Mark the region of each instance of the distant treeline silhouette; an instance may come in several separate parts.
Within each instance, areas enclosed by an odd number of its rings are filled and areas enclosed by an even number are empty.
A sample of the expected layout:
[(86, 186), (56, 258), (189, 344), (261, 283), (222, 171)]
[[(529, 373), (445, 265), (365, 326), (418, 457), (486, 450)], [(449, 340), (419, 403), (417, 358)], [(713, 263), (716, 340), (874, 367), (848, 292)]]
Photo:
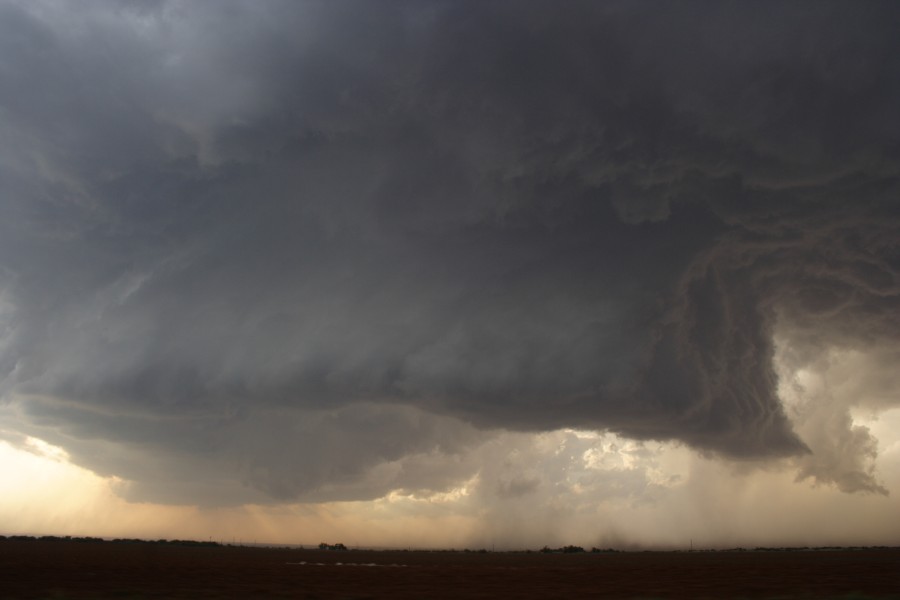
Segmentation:
[(318, 545), (318, 549), (323, 550), (345, 551), (349, 549), (342, 543), (330, 544), (323, 542)]
[[(223, 544), (219, 542), (175, 539), (148, 540), (132, 538), (124, 538), (106, 539), (88, 536), (58, 536), (0, 535), (0, 541), (97, 543), (112, 544), (131, 544), (206, 547), (232, 547), (232, 544)], [(897, 550), (898, 546), (873, 545), (875, 546), (820, 546), (768, 547), (758, 546), (753, 548), (737, 547), (722, 549), (712, 548), (692, 551), (697, 552), (782, 552), (872, 550)], [(536, 552), (548, 554), (558, 554), (640, 552), (654, 552), (654, 550), (620, 550), (612, 548), (602, 548), (592, 547), (589, 551), (580, 546), (570, 545), (554, 548), (546, 545)], [(465, 549), (461, 550), (451, 549), (418, 549), (417, 552), (451, 553), (455, 552), (485, 554), (495, 551), (483, 548), (479, 549)], [(331, 551), (352, 551), (342, 543), (331, 544), (323, 542), (318, 545), (318, 550)], [(532, 553), (536, 550), (504, 550), (507, 553)], [(409, 549), (383, 549), (387, 552), (410, 552), (415, 550)], [(689, 550), (668, 550), (668, 552), (686, 552)], [(301, 546), (293, 549), (305, 549)]]
[[(585, 553), (586, 551), (583, 547), (572, 545), (569, 545), (554, 549), (547, 546), (541, 548), (540, 552), (545, 553), (562, 553), (566, 554), (577, 553)], [(614, 553), (619, 551), (612, 548), (601, 549), (594, 547), (589, 551), (592, 553)]]
[(108, 540), (96, 537), (68, 536), (32, 536), (20, 535), (6, 536), (0, 535), (0, 541), (8, 540), (13, 541), (69, 542), (92, 543), (146, 544), (160, 544), (182, 546), (192, 546), (215, 547), (220, 546), (219, 542), (207, 541), (185, 540), (174, 539), (176, 540), (159, 539), (157, 540), (146, 540), (131, 538), (120, 538)]

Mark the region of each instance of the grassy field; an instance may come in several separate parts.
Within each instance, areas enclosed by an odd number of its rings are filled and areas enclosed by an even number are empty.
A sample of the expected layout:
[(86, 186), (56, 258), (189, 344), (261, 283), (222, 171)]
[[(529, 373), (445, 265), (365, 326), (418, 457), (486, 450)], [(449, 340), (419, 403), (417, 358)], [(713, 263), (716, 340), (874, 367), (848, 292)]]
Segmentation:
[(809, 551), (649, 552), (555, 554), (515, 552), (478, 553), (411, 551), (331, 551), (221, 546), (202, 547), (165, 544), (133, 544), (98, 542), (1, 540), (0, 545), (0, 599), (139, 598), (269, 598), (334, 599), (585, 598), (856, 598), (900, 598), (900, 549), (813, 550)]

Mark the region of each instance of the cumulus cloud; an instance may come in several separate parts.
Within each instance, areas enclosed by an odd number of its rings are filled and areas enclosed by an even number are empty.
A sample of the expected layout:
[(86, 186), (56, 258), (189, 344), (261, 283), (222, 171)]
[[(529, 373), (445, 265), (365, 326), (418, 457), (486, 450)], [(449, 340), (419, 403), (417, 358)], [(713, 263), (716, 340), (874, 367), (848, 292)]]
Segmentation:
[[(460, 457), (498, 430), (545, 431), (566, 427), (612, 431), (634, 439), (676, 440), (708, 453), (745, 460), (814, 454), (802, 474), (852, 490), (875, 490), (862, 465), (836, 465), (827, 444), (796, 428), (778, 396), (775, 334), (809, 358), (823, 348), (895, 350), (900, 331), (898, 49), (895, 5), (826, 3), (812, 15), (799, 4), (768, 7), (642, 4), (446, 3), (223, 3), (215, 7), (179, 2), (144, 4), (5, 2), (0, 5), (0, 128), (8, 142), (0, 151), (0, 386), (9, 422), (66, 448), (81, 465), (133, 479), (135, 497), (232, 501), (377, 497), (393, 489), (449, 489), (478, 471)], [(838, 404), (824, 421), (854, 434), (853, 455), (869, 456), (876, 450)], [(538, 486), (539, 475), (497, 480), (505, 497), (525, 496)]]
[[(880, 400), (887, 397), (897, 403), (896, 387), (892, 390), (880, 389), (883, 384), (883, 365), (879, 364), (879, 351), (870, 352), (876, 356), (860, 361), (864, 354), (856, 350), (807, 351), (799, 350), (787, 341), (781, 341), (776, 358), (780, 373), (780, 396), (784, 399), (797, 430), (813, 451), (795, 460), (798, 480), (810, 479), (818, 483), (831, 484), (846, 492), (862, 492), (888, 495), (888, 488), (882, 483), (876, 470), (876, 459), (878, 455), (878, 441), (867, 426), (855, 423), (852, 413), (864, 406), (869, 414), (878, 414), (870, 409), (873, 398)], [(855, 371), (848, 377), (847, 368)], [(847, 387), (847, 381), (855, 382)]]

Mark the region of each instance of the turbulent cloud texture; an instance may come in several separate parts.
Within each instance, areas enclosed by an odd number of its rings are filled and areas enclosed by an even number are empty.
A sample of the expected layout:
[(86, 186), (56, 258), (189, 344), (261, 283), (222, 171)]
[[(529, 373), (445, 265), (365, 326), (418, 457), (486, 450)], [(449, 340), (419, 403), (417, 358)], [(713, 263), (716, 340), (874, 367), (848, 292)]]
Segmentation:
[[(747, 460), (796, 457), (800, 474), (851, 491), (884, 491), (869, 468), (875, 441), (848, 416), (852, 406), (897, 407), (900, 399), (891, 382), (859, 383), (870, 373), (890, 378), (900, 332), (900, 9), (893, 3), (664, 3), (418, 2), (0, 3), (0, 389), (9, 426), (61, 445), (81, 465), (131, 480), (134, 498), (198, 503), (375, 498), (397, 489), (447, 491), (480, 470), (472, 452), (499, 430), (594, 429), (640, 440), (674, 440), (714, 455)], [(834, 351), (864, 356), (841, 390), (822, 389), (786, 407), (778, 391), (802, 370), (824, 372)], [(526, 475), (497, 483), (508, 497), (526, 494), (537, 482)]]

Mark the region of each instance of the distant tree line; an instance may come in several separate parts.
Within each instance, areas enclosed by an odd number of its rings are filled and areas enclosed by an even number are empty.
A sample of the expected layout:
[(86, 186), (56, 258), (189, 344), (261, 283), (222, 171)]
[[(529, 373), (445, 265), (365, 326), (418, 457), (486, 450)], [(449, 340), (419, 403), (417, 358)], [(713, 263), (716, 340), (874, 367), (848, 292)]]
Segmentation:
[[(200, 547), (214, 547), (227, 546), (218, 542), (174, 539), (147, 540), (132, 538), (124, 538), (106, 539), (88, 536), (56, 536), (0, 535), (0, 541), (54, 542), (159, 545)], [(814, 551), (830, 551), (864, 549), (876, 550), (883, 549), (896, 549), (897, 547), (879, 545), (850, 547), (834, 546), (806, 547), (760, 547), (750, 548), (738, 547), (718, 550), (714, 549), (702, 550), (706, 552), (791, 552)], [(553, 548), (546, 545), (537, 552), (544, 553), (575, 554), (580, 553), (616, 553), (624, 551), (611, 548), (601, 548), (593, 547), (588, 551), (581, 546), (571, 545)], [(323, 542), (318, 545), (318, 550), (335, 551), (345, 551), (350, 550), (342, 543), (331, 544)], [(485, 554), (493, 551), (485, 549), (469, 549), (460, 550), (449, 549), (435, 550), (419, 550), (431, 552), (459, 552)], [(517, 552), (531, 553), (535, 550), (522, 550)], [(401, 552), (411, 551), (402, 548)]]
[[(579, 553), (585, 553), (586, 551), (583, 547), (572, 545), (569, 545), (554, 549), (547, 546), (541, 548), (540, 552), (545, 553), (562, 553), (566, 554)], [(614, 553), (619, 551), (612, 548), (601, 549), (596, 547), (592, 547), (589, 553)]]
[(318, 545), (319, 550), (324, 550), (345, 551), (349, 549), (343, 544), (341, 543), (334, 544), (330, 544), (323, 542)]
[(173, 540), (162, 539), (154, 540), (146, 540), (131, 538), (119, 538), (110, 540), (106, 540), (97, 537), (77, 536), (34, 536), (18, 535), (6, 536), (0, 535), (0, 541), (18, 541), (63, 542), (96, 543), (141, 544), (214, 547), (221, 546), (218, 542), (208, 541), (184, 540), (175, 539)]

